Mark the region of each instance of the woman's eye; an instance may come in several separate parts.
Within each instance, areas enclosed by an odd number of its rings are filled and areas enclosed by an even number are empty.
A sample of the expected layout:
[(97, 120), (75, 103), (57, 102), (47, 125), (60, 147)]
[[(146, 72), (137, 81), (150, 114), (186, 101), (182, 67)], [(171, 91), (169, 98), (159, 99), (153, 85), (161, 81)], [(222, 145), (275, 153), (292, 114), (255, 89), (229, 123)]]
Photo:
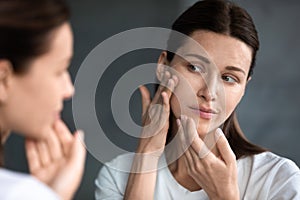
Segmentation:
[(204, 73), (205, 71), (202, 66), (192, 65), (194, 64), (188, 64), (188, 66), (189, 70), (193, 72)]
[(222, 75), (222, 79), (227, 82), (234, 83), (238, 82), (236, 79), (230, 76), (228, 76), (224, 75), (223, 77)]

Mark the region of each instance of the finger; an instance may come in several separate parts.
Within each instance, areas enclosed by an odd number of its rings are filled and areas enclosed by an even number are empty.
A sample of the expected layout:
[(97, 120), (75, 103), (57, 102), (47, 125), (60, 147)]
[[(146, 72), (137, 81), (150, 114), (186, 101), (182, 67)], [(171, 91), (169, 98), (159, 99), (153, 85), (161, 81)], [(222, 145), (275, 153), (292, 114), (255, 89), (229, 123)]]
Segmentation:
[[(163, 120), (164, 125), (165, 123), (165, 121), (169, 119), (170, 107), (170, 100), (171, 92), (169, 95), (167, 91), (163, 91), (161, 94), (162, 101), (162, 105), (163, 105), (160, 110), (160, 116), (161, 120)], [(173, 86), (170, 86), (174, 88), (174, 81), (172, 81), (169, 83)], [(170, 78), (169, 82), (171, 80)]]
[(178, 145), (177, 145), (179, 148), (179, 155), (181, 155), (186, 151), (189, 146), (189, 145), (186, 139), (185, 140), (184, 132), (181, 122), (181, 120), (180, 119), (176, 119), (176, 121), (178, 128), (177, 134), (179, 137), (179, 139), (177, 140)]
[(51, 159), (55, 161), (63, 157), (63, 150), (61, 145), (59, 141), (59, 139), (56, 133), (55, 133), (53, 129), (49, 134), (47, 142), (47, 144), (50, 154)]
[(156, 92), (152, 101), (153, 104), (154, 102), (154, 104), (158, 103), (160, 98), (161, 98), (161, 94), (163, 90), (164, 92), (165, 87), (167, 86), (168, 82), (171, 77), (171, 75), (169, 71), (165, 71), (163, 75), (162, 81), (161, 82)]
[(166, 69), (163, 73), (162, 79), (160, 84), (159, 88), (158, 88), (161, 93), (167, 85), (168, 81), (172, 76), (170, 72), (167, 70)]
[[(84, 132), (80, 130), (78, 130), (74, 135), (74, 142), (72, 146), (72, 151), (71, 156), (79, 157), (77, 158), (79, 159), (75, 158), (75, 159), (81, 161), (85, 158), (86, 152), (84, 142)], [(80, 162), (78, 163), (83, 163), (81, 162)]]
[(169, 115), (170, 109), (170, 98), (166, 92), (162, 92), (161, 97), (162, 95), (163, 103), (163, 107), (162, 111), (163, 111)]
[(236, 157), (229, 144), (227, 139), (226, 138), (223, 132), (219, 127), (216, 131), (215, 135), (218, 140), (217, 141), (217, 147), (223, 159), (226, 164), (231, 164), (236, 162)]
[(31, 139), (26, 139), (25, 141), (25, 145), (26, 155), (28, 163), (29, 170), (32, 174), (33, 173), (38, 169), (41, 167), (41, 163), (39, 157), (38, 151), (34, 141), (30, 140)]
[(144, 86), (140, 86), (139, 89), (141, 94), (142, 100), (142, 115), (144, 115), (146, 113), (149, 106), (151, 102), (150, 93), (148, 89)]
[(169, 99), (166, 93), (164, 91), (161, 95), (161, 97), (163, 100), (162, 105), (160, 104), (156, 104), (155, 107), (155, 113), (153, 117), (153, 121), (155, 124), (156, 128), (159, 128), (156, 130), (160, 130), (164, 129), (163, 133), (164, 132), (167, 132), (168, 127), (169, 119), (170, 110)]
[[(71, 144), (70, 152), (69, 153), (66, 157), (66, 162), (61, 170), (54, 180), (52, 184), (52, 188), (63, 198), (61, 199), (72, 199), (73, 195), (76, 191), (81, 181), (84, 169), (85, 160), (86, 152), (83, 144), (82, 143), (80, 138), (84, 138), (79, 136), (80, 131), (77, 131), (74, 135), (74, 139)], [(66, 185), (68, 186), (67, 191), (66, 189)]]
[(183, 156), (184, 161), (186, 166), (189, 168), (190, 168), (190, 164), (186, 155), (186, 151)]
[(197, 131), (196, 126), (192, 118), (187, 118), (186, 123), (186, 127), (187, 131), (192, 138), (192, 142), (193, 141), (191, 145), (192, 149), (197, 153), (199, 158), (203, 159), (203, 158), (211, 156), (212, 153), (211, 152), (207, 147), (200, 137), (198, 135)]
[(54, 129), (56, 134), (59, 140), (60, 144), (62, 147), (64, 155), (68, 155), (73, 141), (73, 136), (67, 127), (62, 120), (58, 120), (55, 122)]
[[(190, 144), (188, 149), (187, 149), (185, 153), (186, 155), (186, 157), (189, 162), (193, 161), (194, 163), (194, 159), (193, 159), (191, 154), (190, 149), (194, 147), (190, 146), (194, 144), (192, 143), (195, 143), (194, 138), (196, 136), (192, 136), (194, 135), (194, 130), (191, 130), (188, 126), (190, 125), (188, 121), (189, 120), (187, 116), (182, 115), (181, 118), (181, 122), (182, 128), (184, 131), (185, 135), (188, 139), (187, 140), (189, 144)], [(199, 148), (198, 148), (199, 150), (201, 149)], [(199, 151), (197, 150), (196, 150), (197, 152)]]
[(158, 64), (156, 71), (156, 76), (159, 82), (160, 81), (161, 81), (163, 77), (164, 72), (166, 68), (163, 64)]
[(50, 153), (48, 147), (46, 143), (46, 141), (36, 141), (36, 145), (37, 147), (38, 153), (42, 166), (46, 166), (51, 162)]
[(172, 78), (168, 80), (166, 87), (164, 87), (164, 90), (163, 88), (162, 93), (166, 93), (166, 94), (168, 97), (169, 98), (171, 97), (173, 90), (174, 92), (175, 86), (175, 82)]
[(215, 132), (210, 132), (206, 134), (203, 140), (203, 141), (209, 150), (213, 150), (217, 142), (215, 135)]
[(162, 92), (161, 95), (162, 101), (162, 105), (160, 104), (152, 104), (151, 102), (149, 109), (149, 115), (151, 119), (155, 121), (154, 119), (159, 120), (164, 124), (165, 120), (169, 118), (170, 107), (169, 98), (166, 92)]
[(169, 79), (167, 83), (167, 86), (162, 90), (167, 93), (168, 97), (170, 98), (173, 92), (178, 84), (179, 81), (177, 77), (178, 76), (172, 75), (172, 78)]
[(84, 143), (84, 135), (83, 131), (77, 131), (74, 135), (74, 141), (70, 152), (70, 156), (69, 160), (70, 162), (69, 164), (73, 166), (74, 170), (76, 170), (77, 173), (79, 173), (79, 175), (77, 175), (81, 177), (83, 172), (85, 161), (86, 155), (86, 151)]
[(151, 123), (156, 123), (159, 119), (160, 121), (160, 115), (162, 107), (162, 105), (158, 104), (151, 105), (153, 104), (151, 104), (149, 108), (149, 116), (151, 120)]
[[(204, 171), (204, 167), (206, 167), (201, 163), (203, 163), (203, 159), (202, 161), (200, 157), (199, 159), (199, 155), (191, 148), (189, 148), (188, 151), (189, 154), (191, 158), (190, 158), (193, 162), (197, 172), (202, 172)], [(205, 161), (204, 164), (206, 163)], [(205, 165), (208, 166), (210, 165)]]
[[(196, 166), (195, 164), (197, 161), (193, 156), (190, 148), (190, 144), (185, 138), (184, 133), (185, 135), (183, 124), (182, 126), (182, 121), (186, 126), (186, 119), (188, 119), (184, 116), (182, 116), (180, 120), (178, 118), (177, 121), (178, 129), (178, 133), (180, 137), (181, 145), (180, 145), (184, 153), (183, 156), (184, 161), (186, 166), (190, 173), (194, 171)], [(199, 158), (198, 159), (199, 161)]]
[(194, 166), (195, 168), (194, 159), (192, 158), (191, 151), (190, 153), (189, 149), (187, 149), (184, 154), (185, 161), (187, 165), (188, 169), (191, 169), (189, 170), (193, 171), (195, 170)]
[[(186, 137), (189, 143), (191, 144), (193, 143), (195, 139), (201, 140), (200, 143), (201, 145), (202, 141), (199, 137), (194, 123), (191, 119), (186, 116), (182, 116), (181, 119), (182, 117), (182, 124), (185, 134)], [(197, 149), (194, 149), (199, 152), (201, 148), (199, 145), (199, 147), (197, 146), (192, 147)]]
[(172, 75), (167, 81), (166, 79), (166, 83), (163, 88), (162, 86), (160, 92), (163, 93), (161, 92), (166, 92), (166, 93), (170, 99), (171, 95), (172, 97), (172, 93), (175, 89), (179, 82), (179, 80), (176, 75)]

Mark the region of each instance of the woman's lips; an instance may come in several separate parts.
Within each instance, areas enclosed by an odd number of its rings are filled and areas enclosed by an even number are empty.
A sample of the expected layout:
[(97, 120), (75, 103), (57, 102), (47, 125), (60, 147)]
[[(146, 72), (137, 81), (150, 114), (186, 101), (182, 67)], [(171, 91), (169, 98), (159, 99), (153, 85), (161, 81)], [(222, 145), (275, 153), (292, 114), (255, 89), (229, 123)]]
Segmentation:
[(211, 109), (205, 108), (196, 108), (190, 107), (190, 109), (191, 109), (193, 113), (197, 114), (199, 116), (204, 119), (212, 119), (214, 116), (215, 114), (216, 116), (217, 112)]

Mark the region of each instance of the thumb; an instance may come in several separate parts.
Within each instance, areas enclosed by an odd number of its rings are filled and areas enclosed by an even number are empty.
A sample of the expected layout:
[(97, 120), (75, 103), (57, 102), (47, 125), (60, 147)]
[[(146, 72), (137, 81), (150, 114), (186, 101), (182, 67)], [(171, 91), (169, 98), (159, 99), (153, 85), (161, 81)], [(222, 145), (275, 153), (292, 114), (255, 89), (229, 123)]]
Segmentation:
[[(67, 162), (59, 172), (56, 177), (52, 185), (52, 188), (60, 195), (62, 199), (72, 199), (73, 196), (79, 186), (80, 185), (84, 169), (85, 159), (86, 155), (86, 151), (84, 146), (81, 141), (82, 140), (84, 135), (82, 131), (77, 131), (72, 139), (70, 150), (67, 156)], [(68, 185), (67, 189), (66, 185)]]
[(236, 162), (236, 158), (234, 153), (231, 148), (229, 143), (223, 132), (220, 128), (218, 128), (215, 133), (215, 135), (217, 143), (216, 145), (222, 157), (226, 164), (234, 163)]
[(80, 130), (76, 132), (74, 136), (74, 140), (70, 154), (70, 162), (75, 168), (79, 169), (80, 168), (83, 172), (85, 161), (86, 155), (86, 151), (84, 143), (84, 132)]
[(140, 93), (141, 93), (142, 101), (142, 114), (143, 116), (146, 112), (151, 102), (150, 96), (150, 92), (149, 91), (146, 87), (142, 85), (142, 86), (139, 87)]

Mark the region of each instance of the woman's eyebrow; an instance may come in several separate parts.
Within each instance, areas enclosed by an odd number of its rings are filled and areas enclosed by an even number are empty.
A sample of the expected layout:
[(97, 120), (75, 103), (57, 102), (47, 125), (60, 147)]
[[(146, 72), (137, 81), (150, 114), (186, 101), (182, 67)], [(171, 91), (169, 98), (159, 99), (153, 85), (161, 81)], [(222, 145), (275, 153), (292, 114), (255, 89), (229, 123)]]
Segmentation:
[(205, 63), (210, 64), (210, 63), (209, 59), (205, 57), (198, 54), (193, 54), (189, 53), (191, 54), (185, 54), (184, 57), (188, 56), (191, 57), (195, 57), (205, 62)]
[(245, 75), (246, 75), (245, 71), (243, 69), (233, 66), (227, 66), (224, 68), (228, 70), (237, 71), (243, 73)]

